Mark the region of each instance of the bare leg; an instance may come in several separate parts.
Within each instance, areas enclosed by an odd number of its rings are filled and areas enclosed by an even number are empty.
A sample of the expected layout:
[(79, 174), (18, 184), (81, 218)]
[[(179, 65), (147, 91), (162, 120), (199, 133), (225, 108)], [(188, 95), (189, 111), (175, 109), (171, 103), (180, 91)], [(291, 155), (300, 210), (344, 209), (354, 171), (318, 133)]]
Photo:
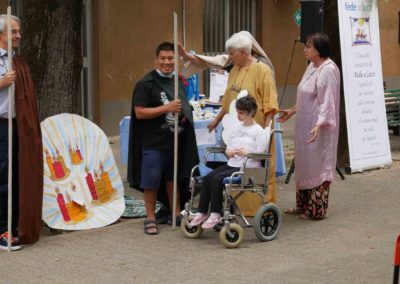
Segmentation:
[[(169, 201), (171, 213), (173, 210), (173, 182), (167, 182), (166, 185), (167, 189), (167, 193)], [(176, 205), (176, 216), (179, 216), (180, 214), (180, 201), (179, 186), (177, 186), (177, 190)]]
[(155, 220), (155, 208), (157, 196), (157, 189), (144, 189), (144, 198), (146, 213), (148, 221), (149, 220)]

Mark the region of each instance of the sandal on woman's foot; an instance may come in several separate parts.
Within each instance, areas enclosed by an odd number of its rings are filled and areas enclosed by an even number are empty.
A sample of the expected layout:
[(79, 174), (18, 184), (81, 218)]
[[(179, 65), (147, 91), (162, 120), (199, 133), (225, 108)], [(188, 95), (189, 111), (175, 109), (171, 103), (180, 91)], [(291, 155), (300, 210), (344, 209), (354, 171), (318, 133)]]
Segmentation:
[(283, 212), (286, 214), (301, 214), (305, 213), (305, 210), (300, 208), (288, 208)]
[(144, 233), (150, 235), (157, 235), (158, 233), (158, 228), (156, 220), (145, 220), (144, 223)]
[(304, 214), (300, 214), (298, 217), (298, 218), (303, 220), (312, 219), (310, 217)]

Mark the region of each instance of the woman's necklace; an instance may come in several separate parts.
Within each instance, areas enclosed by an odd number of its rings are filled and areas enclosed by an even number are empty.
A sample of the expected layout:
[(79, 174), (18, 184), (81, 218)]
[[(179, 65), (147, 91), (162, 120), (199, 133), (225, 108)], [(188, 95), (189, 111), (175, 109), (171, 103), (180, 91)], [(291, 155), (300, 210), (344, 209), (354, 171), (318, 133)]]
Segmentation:
[(235, 82), (232, 85), (230, 89), (238, 93), (241, 91), (241, 88), (246, 77), (249, 69), (249, 67), (247, 67), (247, 69), (243, 78), (241, 82), (240, 86), (237, 86), (236, 81), (238, 76), (240, 72), (240, 67), (237, 74), (235, 78)]

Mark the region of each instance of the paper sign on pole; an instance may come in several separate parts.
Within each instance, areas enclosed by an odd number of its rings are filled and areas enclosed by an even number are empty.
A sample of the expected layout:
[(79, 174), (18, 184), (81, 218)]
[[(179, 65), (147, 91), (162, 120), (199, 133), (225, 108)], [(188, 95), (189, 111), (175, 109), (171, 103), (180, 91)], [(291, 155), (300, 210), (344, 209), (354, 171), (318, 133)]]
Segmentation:
[(228, 80), (228, 74), (225, 70), (221, 69), (211, 69), (210, 72), (210, 92), (209, 101), (212, 102), (217, 103), (221, 102), (223, 96), (225, 92)]
[(392, 164), (385, 107), (382, 72), (377, 0), (338, 0), (339, 23), (344, 91), (351, 173), (363, 170), (377, 168)]

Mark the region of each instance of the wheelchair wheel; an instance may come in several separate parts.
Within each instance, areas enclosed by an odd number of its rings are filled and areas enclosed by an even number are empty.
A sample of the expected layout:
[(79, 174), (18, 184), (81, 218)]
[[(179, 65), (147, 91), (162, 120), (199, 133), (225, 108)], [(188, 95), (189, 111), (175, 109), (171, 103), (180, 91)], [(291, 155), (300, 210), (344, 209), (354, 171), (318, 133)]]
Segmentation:
[(244, 231), (242, 227), (238, 224), (232, 223), (230, 225), (230, 229), (233, 235), (233, 237), (231, 237), (227, 234), (225, 225), (222, 229), (219, 234), (219, 238), (221, 242), (225, 247), (230, 248), (235, 248), (239, 246), (242, 242), (244, 237)]
[(254, 223), (253, 227), (256, 235), (261, 241), (270, 241), (274, 239), (277, 235), (279, 231), (281, 222), (281, 213), (279, 207), (272, 203), (267, 204), (263, 204), (257, 211), (254, 218)]
[[(201, 225), (193, 227), (190, 227), (185, 224), (184, 220), (182, 220), (181, 223), (181, 230), (183, 234), (186, 238), (195, 239), (199, 237), (200, 237), (203, 232)], [(193, 216), (189, 216), (188, 219), (190, 222)]]

